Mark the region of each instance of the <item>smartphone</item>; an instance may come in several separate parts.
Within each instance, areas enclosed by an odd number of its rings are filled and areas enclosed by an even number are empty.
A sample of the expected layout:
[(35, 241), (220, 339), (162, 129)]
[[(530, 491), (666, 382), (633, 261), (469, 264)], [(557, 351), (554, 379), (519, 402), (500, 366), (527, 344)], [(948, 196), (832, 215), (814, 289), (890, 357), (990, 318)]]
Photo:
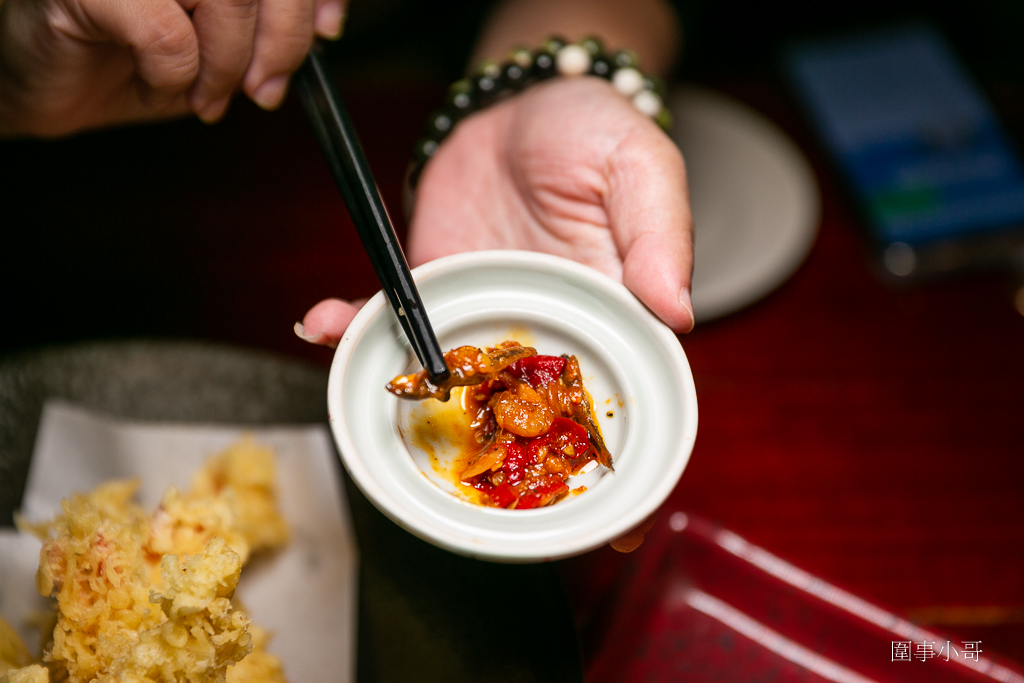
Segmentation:
[(892, 277), (904, 278), (1017, 261), (1024, 255), (1024, 166), (987, 99), (940, 31), (928, 24), (908, 24), (853, 35), (792, 45), (784, 54), (785, 71), (818, 134), (839, 169), (866, 222), (881, 267)]

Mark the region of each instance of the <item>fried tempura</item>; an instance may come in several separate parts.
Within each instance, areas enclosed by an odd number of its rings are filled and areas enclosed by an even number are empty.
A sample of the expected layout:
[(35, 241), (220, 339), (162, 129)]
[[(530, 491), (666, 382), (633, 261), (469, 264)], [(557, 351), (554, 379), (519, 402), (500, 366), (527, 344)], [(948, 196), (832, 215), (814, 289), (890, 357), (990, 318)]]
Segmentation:
[(234, 592), (241, 570), (241, 559), (218, 537), (209, 542), (205, 551), (179, 564), (177, 556), (167, 555), (161, 561), (161, 571), (165, 587), (162, 593), (152, 593), (152, 601), (159, 606), (157, 613), (161, 623), (156, 627), (141, 631), (125, 652), (107, 665), (98, 681), (188, 681), (192, 683), (224, 681), (228, 666), (242, 660), (252, 649), (251, 637), (247, 631), (250, 621), (244, 613), (231, 607), (230, 597)]
[(160, 625), (163, 615), (150, 604), (148, 573), (142, 549), (149, 532), (149, 521), (138, 507), (129, 502), (137, 484), (132, 481), (119, 481), (103, 485), (90, 494), (77, 494), (62, 503), (63, 513), (49, 525), (49, 533), (40, 552), (40, 564), (36, 578), (37, 589), (43, 596), (56, 596), (58, 613), (50, 659), (66, 666), (72, 681), (90, 681), (104, 671), (114, 659), (125, 654), (141, 632)]
[(100, 681), (223, 683), (231, 665), (243, 662), (233, 681), (284, 683), (280, 660), (264, 651), (269, 634), (250, 625), (249, 617), (230, 603), (244, 563), (252, 552), (284, 544), (288, 528), (276, 509), (274, 453), (247, 440), (212, 458), (194, 477), (191, 489), (182, 494), (170, 488), (152, 518), (131, 500), (138, 483), (130, 480), (112, 482), (62, 502), (63, 513), (48, 524), (24, 525), (44, 540), (36, 582), (40, 594), (56, 597), (58, 613), (52, 641), (41, 667), (25, 667), (25, 660), (11, 661), (8, 682), (66, 681), (73, 683)]
[(287, 683), (280, 659), (266, 651), (266, 647), (270, 639), (270, 635), (266, 630), (251, 624), (249, 631), (252, 637), (253, 649), (251, 653), (235, 665), (228, 668), (227, 672), (226, 683), (252, 683), (257, 680), (266, 683)]
[(274, 485), (275, 468), (273, 451), (247, 439), (212, 457), (193, 477), (190, 490), (182, 494), (173, 488), (166, 492), (160, 506), (154, 515), (152, 532), (146, 548), (151, 555), (160, 556), (173, 553), (183, 557), (199, 553), (213, 537), (221, 537), (240, 556), (244, 565), (252, 552), (283, 546), (288, 537), (287, 526), (277, 510)]
[(288, 539), (288, 527), (277, 508), (275, 455), (272, 449), (258, 444), (250, 439), (245, 439), (212, 457), (192, 478), (189, 496), (194, 499), (217, 497), (226, 499), (232, 507), (235, 518), (233, 528), (244, 537), (252, 552), (284, 546)]
[(0, 674), (0, 683), (49, 683), (49, 678), (47, 669), (40, 665), (34, 664), (22, 668), (12, 669), (3, 674)]

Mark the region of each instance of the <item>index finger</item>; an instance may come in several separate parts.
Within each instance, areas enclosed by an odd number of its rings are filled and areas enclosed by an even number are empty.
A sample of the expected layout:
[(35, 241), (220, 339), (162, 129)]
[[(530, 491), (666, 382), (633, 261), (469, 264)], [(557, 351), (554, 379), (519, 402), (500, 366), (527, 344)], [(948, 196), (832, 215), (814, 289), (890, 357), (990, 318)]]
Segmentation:
[(183, 8), (192, 13), (192, 20), (198, 38), (200, 54), (199, 72), (195, 83), (189, 95), (190, 104), (198, 116), (205, 121), (211, 122), (221, 118), (234, 91), (240, 83), (251, 60), (257, 19), (257, 0), (179, 0)]
[(252, 60), (243, 80), (244, 91), (263, 109), (272, 109), (279, 106), (284, 96), (289, 77), (301, 64), (313, 41), (315, 16), (315, 0), (260, 0)]
[(326, 38), (337, 38), (342, 29), (345, 8), (341, 0), (260, 0), (255, 40), (252, 60), (243, 80), (243, 90), (263, 109), (276, 109), (283, 101), (291, 74), (301, 65), (313, 42), (314, 33)]

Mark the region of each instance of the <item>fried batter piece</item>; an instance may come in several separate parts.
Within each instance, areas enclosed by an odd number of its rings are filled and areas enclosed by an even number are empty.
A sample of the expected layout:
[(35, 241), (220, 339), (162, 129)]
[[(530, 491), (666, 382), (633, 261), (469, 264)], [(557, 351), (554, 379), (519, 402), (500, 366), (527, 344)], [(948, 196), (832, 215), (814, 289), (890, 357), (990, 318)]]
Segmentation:
[[(265, 652), (268, 633), (250, 626), (249, 618), (230, 603), (245, 560), (253, 551), (284, 544), (288, 530), (276, 507), (274, 453), (247, 440), (214, 457), (194, 477), (191, 488), (183, 494), (170, 489), (152, 518), (131, 501), (138, 484), (132, 480), (110, 482), (87, 494), (77, 494), (62, 502), (63, 513), (50, 523), (20, 526), (37, 534), (44, 540), (36, 580), (39, 593), (56, 597), (58, 612), (52, 641), (44, 656), (44, 667), (10, 669), (8, 680), (83, 683), (96, 681), (223, 683), (231, 665), (253, 658), (241, 671), (247, 683), (284, 681), (279, 659)], [(34, 678), (48, 672), (49, 678)]]
[[(276, 488), (276, 463), (274, 451), (268, 447), (260, 445), (250, 438), (245, 438), (209, 460), (192, 478), (189, 496), (195, 499), (222, 497), (229, 501), (234, 512), (234, 528), (244, 537), (252, 553), (284, 546), (289, 537), (287, 524), (278, 511)], [(247, 559), (243, 555), (243, 565)]]
[(227, 672), (226, 683), (253, 683), (257, 681), (265, 683), (287, 683), (283, 670), (282, 663), (278, 657), (267, 652), (266, 648), (271, 636), (269, 632), (255, 625), (250, 625), (249, 631), (252, 638), (253, 648), (252, 652), (238, 663), (228, 668)]
[[(221, 453), (212, 457), (193, 477), (189, 491), (180, 493), (172, 487), (165, 494), (153, 518), (152, 531), (146, 547), (147, 553), (158, 558), (171, 553), (187, 557), (200, 552), (213, 537), (223, 538), (246, 564), (251, 553), (283, 546), (288, 540), (287, 524), (277, 511), (275, 487), (276, 472), (273, 451), (245, 438)], [(154, 566), (154, 579), (159, 580), (159, 569)]]
[(0, 673), (0, 683), (49, 683), (48, 669), (36, 663), (25, 667), (9, 670), (5, 673)]
[(46, 532), (36, 577), (36, 589), (44, 596), (52, 595), (57, 599), (58, 621), (54, 630), (50, 660), (67, 668), (71, 681), (91, 681), (116, 658), (126, 653), (141, 632), (158, 626), (162, 621), (160, 613), (150, 604), (148, 570), (142, 549), (149, 532), (149, 522), (141, 508), (130, 502), (138, 483), (131, 480), (110, 482), (87, 494), (77, 494), (62, 503), (63, 514), (41, 529)]
[(64, 503), (64, 513), (52, 525), (53, 535), (43, 545), (36, 585), (42, 595), (55, 594), (58, 606), (58, 620), (47, 661), (55, 668), (65, 668), (70, 683), (123, 679), (139, 681), (223, 681), (227, 666), (241, 659), (252, 649), (246, 629), (249, 620), (242, 612), (232, 609), (230, 601), (241, 571), (241, 558), (219, 538), (212, 539), (203, 551), (179, 564), (177, 555), (166, 555), (160, 560), (161, 579), (160, 592), (152, 591), (144, 547), (149, 528), (148, 519), (129, 503), (112, 515), (108, 503), (134, 492), (134, 482), (122, 481), (104, 485), (91, 494), (77, 495)]
[(241, 611), (233, 608), (230, 599), (237, 585), (242, 565), (239, 557), (222, 539), (213, 538), (203, 553), (195, 555), (179, 564), (177, 556), (168, 554), (160, 561), (164, 587), (162, 593), (151, 594), (161, 624), (139, 633), (138, 638), (123, 654), (112, 661), (97, 679), (102, 682), (111, 681), (165, 682), (182, 681), (197, 683), (224, 681), (229, 666), (240, 661), (253, 650), (252, 639), (247, 630), (251, 620)]

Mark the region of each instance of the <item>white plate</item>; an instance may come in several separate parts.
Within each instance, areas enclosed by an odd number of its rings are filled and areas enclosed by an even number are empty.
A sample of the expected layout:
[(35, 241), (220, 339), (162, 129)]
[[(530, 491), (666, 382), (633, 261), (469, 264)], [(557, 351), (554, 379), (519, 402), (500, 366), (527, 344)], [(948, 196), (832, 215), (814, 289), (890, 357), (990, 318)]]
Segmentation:
[(734, 312), (762, 298), (783, 283), (804, 261), (816, 237), (820, 214), (820, 196), (814, 174), (799, 149), (777, 127), (756, 111), (726, 96), (688, 86), (672, 93), (668, 103), (674, 119), (672, 136), (686, 159), (692, 210), (695, 222), (695, 266), (691, 293), (697, 322), (704, 322)]
[(532, 252), (496, 251), (462, 254), (432, 261), (413, 272), (443, 350), (466, 344), (483, 347), (514, 337), (549, 355), (576, 354), (615, 463), (615, 472), (601, 471), (591, 479), (586, 492), (543, 509), (517, 511), (482, 507), (455, 496), (431, 471), (423, 454), (406, 442), (399, 428), (404, 408), (383, 386), (393, 377), (416, 368), (415, 359), (382, 292), (368, 302), (349, 327), (335, 355), (327, 391), (331, 425), (343, 459), (354, 481), (380, 510), (409, 531), (437, 545), (468, 556), (506, 562), (543, 561), (577, 554), (601, 546), (639, 524), (666, 499), (681, 475), (692, 450), (697, 424), (696, 397), (690, 368), (677, 338), (623, 287), (591, 269), (568, 260)]

